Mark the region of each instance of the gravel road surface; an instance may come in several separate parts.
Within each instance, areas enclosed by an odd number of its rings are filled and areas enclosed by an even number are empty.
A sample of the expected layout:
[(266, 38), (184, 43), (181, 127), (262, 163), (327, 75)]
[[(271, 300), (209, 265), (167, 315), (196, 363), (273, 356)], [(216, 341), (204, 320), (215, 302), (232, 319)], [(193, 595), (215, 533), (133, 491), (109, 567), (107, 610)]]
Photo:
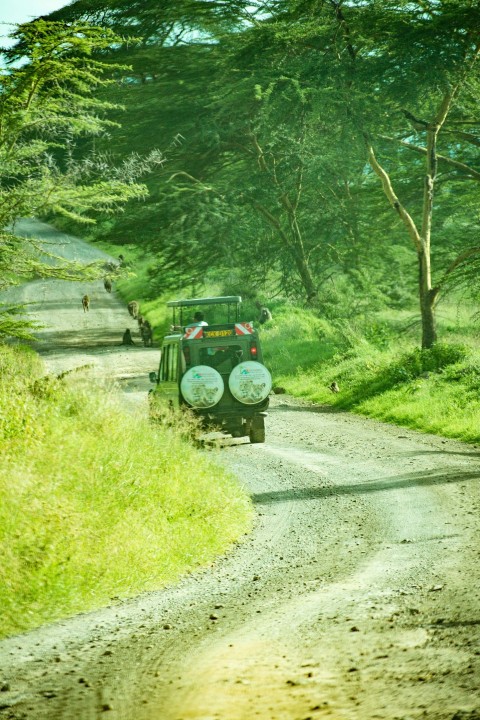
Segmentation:
[[(304, 403), (286, 396), (274, 396), (266, 425), (265, 445), (237, 444), (209, 451), (233, 471), (250, 493), (256, 510), (255, 531), (218, 562), (169, 588), (124, 601), (113, 598), (109, 607), (0, 641), (0, 719), (5, 720), (238, 720), (417, 720), (480, 720), (480, 586), (479, 501), (480, 449)], [(94, 362), (99, 380), (120, 382), (131, 405), (142, 408), (148, 386), (147, 373), (158, 364), (158, 348), (123, 348), (118, 345), (125, 327), (137, 330), (125, 307), (98, 282), (91, 284), (39, 281), (22, 287), (22, 299), (40, 303), (33, 312), (49, 326), (39, 334), (37, 345), (51, 372)], [(43, 224), (24, 221), (20, 229), (60, 243), (67, 257), (91, 259), (100, 252)], [(83, 314), (80, 297), (87, 291), (92, 299), (90, 312)]]

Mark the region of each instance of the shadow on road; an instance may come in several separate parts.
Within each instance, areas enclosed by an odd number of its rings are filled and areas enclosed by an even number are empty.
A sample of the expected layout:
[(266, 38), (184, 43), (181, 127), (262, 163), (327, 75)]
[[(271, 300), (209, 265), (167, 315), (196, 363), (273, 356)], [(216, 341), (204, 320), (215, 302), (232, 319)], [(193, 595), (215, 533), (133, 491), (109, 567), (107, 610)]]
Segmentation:
[[(49, 330), (36, 333), (36, 347), (40, 352), (44, 349), (52, 349), (53, 346), (55, 350), (64, 349), (70, 347), (87, 350), (92, 347), (107, 346), (111, 347), (120, 346), (124, 349), (130, 346), (122, 345), (122, 339), (123, 331), (109, 331), (104, 328), (88, 329), (82, 328), (79, 334), (75, 331), (61, 331)], [(145, 349), (141, 338), (132, 333), (135, 345), (130, 347), (134, 350), (136, 347)]]
[(468, 620), (450, 621), (446, 621), (442, 620), (429, 624), (429, 627), (432, 627), (436, 629), (475, 626), (480, 625), (480, 620)]
[(440, 450), (433, 450), (419, 451), (403, 453), (402, 455), (405, 457), (417, 457), (421, 455), (452, 455), (466, 457), (473, 457), (479, 459), (480, 457), (480, 450), (475, 450), (470, 452), (466, 452), (453, 450), (442, 449)]
[(320, 414), (338, 414), (340, 413), (347, 414), (347, 411), (334, 406), (326, 405), (309, 404), (307, 405), (295, 405), (286, 403), (284, 404), (270, 406), (269, 413), (273, 414), (279, 412), (304, 412)]
[(251, 497), (254, 504), (271, 504), (279, 502), (288, 502), (294, 500), (309, 500), (322, 499), (344, 495), (358, 495), (391, 490), (464, 482), (470, 480), (479, 480), (480, 472), (461, 472), (453, 471), (449, 473), (432, 472), (428, 473), (412, 473), (395, 477), (384, 478), (364, 483), (340, 485), (332, 487), (322, 487), (274, 491), (262, 493), (254, 493)]

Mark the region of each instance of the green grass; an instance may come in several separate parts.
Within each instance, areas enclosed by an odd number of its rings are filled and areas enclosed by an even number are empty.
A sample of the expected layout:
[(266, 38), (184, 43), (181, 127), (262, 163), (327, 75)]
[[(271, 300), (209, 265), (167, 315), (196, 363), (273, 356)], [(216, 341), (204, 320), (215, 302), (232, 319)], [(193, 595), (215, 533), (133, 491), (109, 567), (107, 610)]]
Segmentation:
[[(384, 310), (366, 318), (351, 318), (329, 321), (321, 317), (321, 313), (298, 307), (289, 303), (278, 301), (271, 304), (274, 320), (260, 329), (265, 361), (272, 373), (274, 382), (295, 396), (425, 432), (429, 432), (474, 443), (480, 442), (480, 351), (478, 340), (478, 321), (475, 317), (476, 307), (452, 302), (441, 306), (438, 315), (439, 343), (428, 351), (419, 349), (420, 327), (415, 309), (400, 311)], [(340, 387), (340, 393), (333, 395), (329, 387), (334, 380)]]
[(261, 337), (265, 363), (269, 368), (275, 378), (282, 380), (303, 372), (321, 362), (328, 361), (334, 354), (336, 347), (336, 332), (326, 321), (318, 317), (311, 311), (301, 309), (297, 307), (278, 303), (270, 305), (273, 315), (273, 320), (261, 327), (259, 331)]
[(92, 390), (76, 376), (42, 379), (42, 367), (37, 357), (24, 349), (0, 347), (0, 496), (0, 550), (2, 557), (0, 568), (0, 636), (19, 632), (59, 618), (107, 604), (112, 596), (129, 596), (164, 586), (195, 568), (209, 564), (250, 529), (252, 514), (251, 502), (234, 479), (184, 439), (181, 432), (155, 426), (141, 418), (125, 414), (112, 394)]

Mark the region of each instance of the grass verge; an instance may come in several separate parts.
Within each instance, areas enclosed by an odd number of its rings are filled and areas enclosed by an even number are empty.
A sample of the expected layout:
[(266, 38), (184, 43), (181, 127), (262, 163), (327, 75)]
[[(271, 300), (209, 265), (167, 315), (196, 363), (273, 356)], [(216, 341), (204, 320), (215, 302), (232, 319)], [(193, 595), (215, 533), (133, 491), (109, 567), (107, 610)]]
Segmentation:
[[(348, 340), (332, 327), (321, 337), (312, 329), (305, 333), (305, 327), (315, 327), (304, 324), (299, 351), (289, 338), (285, 350), (278, 347), (282, 344), (277, 323), (265, 330), (264, 342), (267, 349), (267, 363), (270, 356), (276, 382), (293, 395), (391, 423), (472, 443), (480, 442), (480, 352), (475, 338), (465, 332), (465, 327), (444, 332), (447, 342), (439, 343), (429, 350), (420, 350), (409, 337), (395, 337), (377, 346), (360, 333)], [(340, 392), (333, 395), (329, 388), (334, 380), (340, 388)], [(284, 361), (288, 350), (288, 363)]]
[(125, 414), (112, 393), (93, 391), (67, 375), (64, 379), (45, 377), (38, 357), (24, 348), (0, 347), (0, 494), (0, 551), (3, 559), (0, 568), (0, 636), (16, 633), (78, 612), (103, 606), (114, 596), (129, 596), (164, 586), (197, 567), (207, 565), (250, 530), (252, 515), (251, 502), (236, 481), (204, 454), (194, 449), (177, 430), (154, 426), (145, 419)]

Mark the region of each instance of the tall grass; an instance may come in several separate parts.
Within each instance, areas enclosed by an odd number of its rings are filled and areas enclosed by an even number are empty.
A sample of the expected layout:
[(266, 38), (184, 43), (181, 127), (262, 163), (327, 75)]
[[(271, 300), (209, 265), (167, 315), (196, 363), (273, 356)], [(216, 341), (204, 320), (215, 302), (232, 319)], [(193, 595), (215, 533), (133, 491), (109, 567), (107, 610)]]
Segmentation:
[(42, 367), (37, 357), (23, 348), (0, 347), (0, 549), (2, 560), (0, 567), (0, 635), (4, 636), (107, 603), (112, 596), (126, 596), (161, 587), (194, 568), (209, 563), (250, 529), (252, 511), (249, 499), (233, 478), (169, 427), (155, 427), (145, 419), (125, 414), (112, 394), (90, 388), (67, 375), (64, 379), (42, 378)]

